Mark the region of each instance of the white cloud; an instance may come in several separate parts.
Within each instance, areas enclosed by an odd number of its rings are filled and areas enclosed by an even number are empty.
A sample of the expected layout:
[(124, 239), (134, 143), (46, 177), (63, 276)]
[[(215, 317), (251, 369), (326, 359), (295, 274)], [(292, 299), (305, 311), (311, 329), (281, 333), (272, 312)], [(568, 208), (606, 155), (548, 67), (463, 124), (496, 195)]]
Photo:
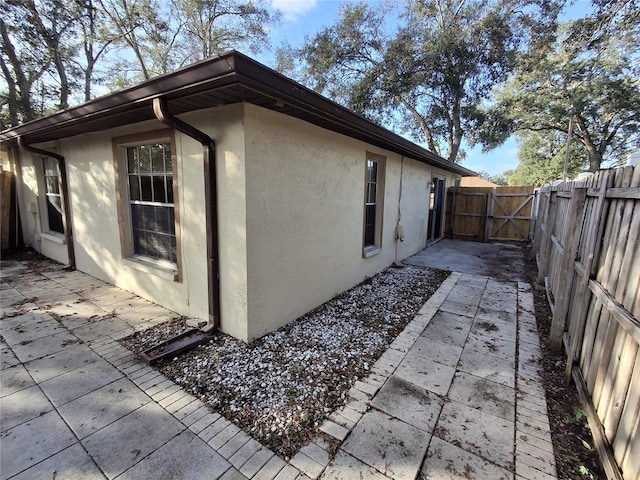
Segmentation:
[(271, 3), (274, 9), (277, 9), (281, 11), (286, 21), (296, 21), (311, 10), (317, 5), (317, 0), (272, 0)]

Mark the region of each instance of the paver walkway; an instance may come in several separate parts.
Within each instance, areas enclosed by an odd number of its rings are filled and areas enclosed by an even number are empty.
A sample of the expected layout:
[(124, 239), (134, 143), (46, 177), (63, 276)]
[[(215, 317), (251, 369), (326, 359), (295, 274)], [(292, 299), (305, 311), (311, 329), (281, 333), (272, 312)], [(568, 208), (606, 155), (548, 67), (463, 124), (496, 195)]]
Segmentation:
[(320, 438), (300, 451), (290, 462), (285, 462), (155, 370), (142, 364), (115, 340), (174, 316), (172, 312), (78, 272), (64, 272), (58, 267), (34, 272), (32, 263), (2, 262), (0, 300), (4, 318), (0, 321), (2, 370), (0, 396), (1, 442), (0, 477), (4, 479), (187, 479), (292, 479), (301, 478), (354, 479), (423, 478), (446, 479), (556, 479), (544, 394), (537, 375), (540, 352), (533, 313), (533, 299), (527, 283), (500, 282), (481, 275), (453, 273), (373, 367), (371, 375), (352, 388), (347, 406), (333, 414), (321, 429), (340, 444), (334, 459), (329, 461), (330, 443)]

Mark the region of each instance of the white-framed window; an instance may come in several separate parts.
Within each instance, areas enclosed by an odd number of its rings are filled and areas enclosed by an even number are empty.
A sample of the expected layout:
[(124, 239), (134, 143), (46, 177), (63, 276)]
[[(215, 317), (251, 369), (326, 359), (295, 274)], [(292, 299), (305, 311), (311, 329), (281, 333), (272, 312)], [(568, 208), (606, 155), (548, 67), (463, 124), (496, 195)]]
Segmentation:
[(173, 191), (173, 173), (170, 142), (148, 143), (126, 147), (127, 175), (133, 247), (133, 255), (145, 258), (173, 263), (177, 263), (176, 242), (175, 217)]
[(382, 241), (382, 222), (384, 191), (384, 178), (385, 158), (381, 156), (370, 153), (368, 153), (366, 159), (365, 184), (364, 214), (363, 231), (363, 251), (365, 256), (369, 256), (376, 253), (380, 250)]
[(128, 266), (171, 278), (181, 282), (180, 269), (180, 236), (176, 179), (176, 158), (174, 148), (174, 136), (172, 130), (160, 130), (123, 137), (113, 138), (113, 144), (116, 172), (119, 225), (123, 259)]
[(43, 191), (46, 210), (46, 215), (42, 220), (42, 228), (43, 232), (54, 232), (60, 234), (64, 234), (63, 212), (61, 192), (61, 187), (60, 172), (58, 162), (55, 158), (47, 157), (42, 157)]

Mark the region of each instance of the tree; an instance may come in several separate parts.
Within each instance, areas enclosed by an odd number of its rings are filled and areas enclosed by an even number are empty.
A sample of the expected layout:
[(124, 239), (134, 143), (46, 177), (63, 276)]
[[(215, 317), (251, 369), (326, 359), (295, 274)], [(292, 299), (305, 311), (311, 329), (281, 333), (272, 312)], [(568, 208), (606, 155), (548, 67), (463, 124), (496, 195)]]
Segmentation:
[(506, 79), (515, 63), (517, 53), (530, 38), (532, 42), (552, 24), (558, 11), (553, 2), (542, 2), (540, 9), (534, 2), (501, 0), (488, 2), (477, 0), (416, 0), (406, 2), (404, 11), (398, 19), (398, 28), (391, 34), (386, 33), (385, 15), (389, 14), (389, 9), (371, 7), (364, 3), (344, 5), (337, 22), (306, 41), (299, 53), (306, 64), (307, 73), (313, 80), (312, 87), (342, 102), (373, 120), (387, 124), (425, 144), (429, 150), (444, 156), (453, 162), (460, 159), (463, 140), (473, 141), (473, 133), (482, 119), (478, 107), (489, 99), (492, 86)]
[(179, 27), (182, 37), (182, 55), (192, 61), (203, 59), (230, 49), (246, 46), (253, 52), (258, 52), (268, 44), (269, 28), (279, 19), (279, 15), (268, 8), (268, 3), (262, 0), (172, 0), (173, 6), (181, 19)]
[[(75, 87), (77, 73), (68, 59), (74, 52), (74, 23), (77, 19), (76, 4), (57, 0), (42, 2), (34, 0), (9, 0), (2, 2), (3, 17), (0, 21), (0, 67), (7, 85), (6, 95), (10, 120), (12, 124), (33, 119), (49, 108), (59, 109), (68, 107), (71, 90)], [(38, 105), (35, 95), (39, 95), (40, 105)]]
[[(119, 73), (115, 75), (117, 87), (121, 87), (135, 80), (147, 80), (156, 74), (165, 72), (154, 72), (148, 53), (154, 45), (160, 42), (169, 27), (168, 23), (162, 18), (162, 11), (159, 4), (154, 0), (99, 0), (101, 9), (105, 13), (106, 28), (115, 33), (118, 46), (121, 50), (130, 51), (135, 56), (136, 66), (121, 57), (112, 67), (112, 71)], [(129, 75), (131, 71), (135, 72), (132, 79)]]
[(103, 82), (113, 89), (121, 89), (135, 82), (142, 81), (228, 49), (247, 45), (255, 51), (265, 46), (268, 30), (279, 18), (279, 14), (270, 9), (268, 0), (0, 0), (0, 8), (4, 14), (0, 18), (0, 116), (4, 128), (20, 124), (55, 109), (66, 108), (74, 101), (91, 99), (95, 86)]
[(549, 45), (549, 53), (543, 57), (524, 58), (514, 78), (498, 98), (498, 106), (487, 115), (490, 121), (484, 124), (490, 127), (481, 134), (486, 147), (490, 148), (503, 142), (511, 133), (524, 131), (543, 132), (568, 132), (569, 118), (573, 118), (573, 138), (585, 148), (588, 158), (590, 171), (597, 171), (606, 160), (613, 164), (623, 162), (627, 154), (640, 146), (640, 47), (639, 38), (640, 12), (634, 0), (596, 0), (595, 15), (563, 25), (557, 40)]
[(23, 15), (25, 20), (26, 32), (38, 40), (40, 49), (40, 55), (44, 54), (52, 66), (52, 72), (56, 77), (56, 87), (58, 101), (55, 108), (64, 109), (69, 106), (69, 97), (77, 79), (77, 72), (69, 60), (75, 55), (76, 45), (74, 40), (75, 34), (74, 25), (78, 21), (80, 14), (75, 2), (68, 2), (64, 0), (50, 0), (46, 1), (26, 0), (9, 0), (8, 5), (16, 9), (18, 15)]
[[(37, 62), (32, 53), (33, 49), (25, 48), (24, 52), (16, 45), (27, 46), (27, 36), (24, 42), (16, 42), (13, 32), (17, 29), (14, 22), (8, 24), (4, 18), (0, 18), (0, 37), (2, 41), (1, 46), (0, 64), (7, 86), (7, 91), (3, 95), (3, 104), (7, 106), (8, 113), (6, 117), (11, 125), (15, 125), (22, 121), (27, 121), (35, 118), (35, 113), (31, 95), (33, 86), (42, 76), (48, 66), (46, 62)], [(16, 20), (20, 17), (10, 18), (14, 15), (6, 15), (6, 19)], [(6, 13), (13, 13), (6, 9)]]
[[(542, 132), (525, 131), (518, 134), (519, 154), (519, 163), (515, 170), (508, 177), (508, 184), (512, 186), (525, 185), (532, 185), (538, 187), (562, 178), (566, 153), (566, 133), (551, 130)], [(583, 147), (578, 143), (572, 141), (568, 165), (568, 177), (573, 178), (587, 167), (587, 156)]]
[(478, 177), (487, 181), (495, 184), (501, 186), (506, 186), (508, 183), (508, 178), (513, 172), (512, 170), (508, 170), (502, 173), (498, 174), (490, 174), (486, 171), (482, 170), (478, 172)]
[(101, 79), (96, 78), (96, 68), (98, 67), (100, 59), (104, 57), (108, 50), (118, 39), (117, 34), (112, 33), (106, 26), (105, 17), (105, 13), (94, 0), (84, 0), (82, 4), (82, 10), (79, 16), (79, 23), (78, 27), (80, 36), (82, 41), (82, 51), (85, 57), (81, 60), (78, 60), (79, 69), (82, 71), (84, 79), (84, 101), (89, 101), (92, 97), (92, 89), (95, 83), (101, 83)]

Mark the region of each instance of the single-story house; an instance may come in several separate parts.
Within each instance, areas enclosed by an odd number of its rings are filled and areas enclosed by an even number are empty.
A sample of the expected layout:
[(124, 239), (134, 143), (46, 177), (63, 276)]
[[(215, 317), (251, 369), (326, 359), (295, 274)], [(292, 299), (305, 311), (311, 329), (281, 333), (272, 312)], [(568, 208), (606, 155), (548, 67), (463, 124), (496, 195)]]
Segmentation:
[(418, 251), (443, 234), (444, 189), (475, 173), (449, 162), (235, 51), (191, 65), (132, 87), (0, 132), (1, 148), (10, 159), (17, 178), (20, 213), (24, 241), (44, 255), (187, 316), (205, 319), (225, 333), (249, 342), (292, 321), (341, 292)]

